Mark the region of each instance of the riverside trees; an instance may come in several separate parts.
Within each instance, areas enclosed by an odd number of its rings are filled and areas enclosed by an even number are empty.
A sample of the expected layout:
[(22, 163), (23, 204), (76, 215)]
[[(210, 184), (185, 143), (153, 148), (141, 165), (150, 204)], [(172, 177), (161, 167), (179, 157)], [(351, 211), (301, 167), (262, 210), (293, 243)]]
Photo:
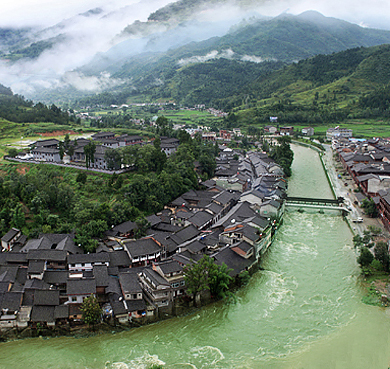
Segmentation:
[(215, 264), (214, 260), (209, 255), (204, 255), (198, 262), (184, 268), (185, 276), (185, 280), (187, 288), (187, 292), (192, 295), (195, 305), (198, 294), (205, 290), (209, 290), (212, 297), (216, 299), (223, 298), (228, 288), (232, 278), (229, 274), (230, 271), (225, 264), (219, 265)]

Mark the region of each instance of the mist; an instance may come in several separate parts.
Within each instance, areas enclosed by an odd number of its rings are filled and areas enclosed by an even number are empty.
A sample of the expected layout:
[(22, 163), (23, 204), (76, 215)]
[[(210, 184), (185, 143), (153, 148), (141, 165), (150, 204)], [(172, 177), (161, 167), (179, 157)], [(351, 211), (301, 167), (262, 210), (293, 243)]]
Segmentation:
[[(273, 0), (258, 0), (246, 1), (244, 7), (233, 0), (222, 5), (208, 7), (195, 14), (186, 22), (178, 22), (172, 26), (148, 22), (149, 32), (125, 32), (126, 27), (137, 21), (145, 22), (150, 14), (171, 2), (170, 0), (84, 0), (60, 2), (40, 0), (15, 0), (2, 6), (0, 17), (0, 28), (19, 28), (32, 27), (25, 42), (37, 42), (42, 40), (55, 39), (55, 43), (35, 59), (21, 59), (15, 62), (7, 61), (5, 57), (0, 62), (0, 83), (12, 88), (14, 92), (33, 99), (39, 91), (71, 87), (79, 91), (89, 93), (102, 91), (107, 88), (116, 86), (127, 81), (112, 78), (110, 73), (113, 67), (118, 67), (130, 57), (145, 52), (162, 52), (195, 41), (200, 41), (226, 34), (231, 27), (244, 19), (276, 16), (284, 12), (296, 15), (308, 10), (317, 10), (325, 16), (339, 18), (365, 27), (389, 29), (390, 17), (387, 0), (356, 1), (348, 0), (341, 1), (331, 0)], [(184, 65), (190, 62), (200, 62), (218, 58), (236, 59), (257, 63), (264, 62), (261, 58), (249, 55), (235, 55), (230, 49), (222, 52), (213, 51), (205, 55), (182, 59), (179, 63)]]

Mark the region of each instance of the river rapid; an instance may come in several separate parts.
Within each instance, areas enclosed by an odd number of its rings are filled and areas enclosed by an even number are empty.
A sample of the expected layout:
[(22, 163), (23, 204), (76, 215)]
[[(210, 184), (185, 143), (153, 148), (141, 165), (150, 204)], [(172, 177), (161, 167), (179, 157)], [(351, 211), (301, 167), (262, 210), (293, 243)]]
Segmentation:
[[(285, 215), (284, 222), (262, 265), (264, 270), (256, 273), (247, 286), (236, 293), (236, 301), (224, 301), (204, 307), (190, 315), (161, 322), (122, 333), (100, 335), (88, 338), (65, 337), (48, 339), (28, 339), (0, 344), (0, 368), (89, 368), (110, 369), (145, 368), (154, 363), (164, 364), (164, 368), (227, 368), (314, 369), (318, 368), (363, 369), (387, 369), (390, 365), (390, 310), (364, 305), (361, 301), (363, 292), (358, 279), (359, 273), (350, 230), (339, 215), (330, 213), (320, 214), (288, 210)], [(295, 157), (293, 165), (293, 175), (289, 181), (289, 194), (295, 196), (332, 197), (331, 193), (317, 153), (307, 148), (293, 145)]]

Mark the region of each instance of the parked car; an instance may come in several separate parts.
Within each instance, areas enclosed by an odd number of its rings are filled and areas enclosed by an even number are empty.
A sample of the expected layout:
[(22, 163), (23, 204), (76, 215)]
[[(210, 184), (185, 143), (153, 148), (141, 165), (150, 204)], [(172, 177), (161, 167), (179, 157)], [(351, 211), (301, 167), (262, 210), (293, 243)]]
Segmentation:
[(353, 219), (353, 222), (356, 223), (362, 223), (363, 222), (363, 218), (361, 217), (356, 218), (358, 219)]

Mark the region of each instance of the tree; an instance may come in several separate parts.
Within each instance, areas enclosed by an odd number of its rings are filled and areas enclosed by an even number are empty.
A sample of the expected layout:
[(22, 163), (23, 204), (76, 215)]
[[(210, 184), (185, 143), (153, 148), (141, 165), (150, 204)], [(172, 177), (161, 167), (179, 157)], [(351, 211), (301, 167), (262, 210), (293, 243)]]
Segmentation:
[(362, 247), (361, 246), (359, 258), (358, 256), (357, 261), (361, 266), (362, 267), (368, 267), (371, 263), (373, 261), (374, 257), (370, 250), (366, 247)]
[(84, 172), (86, 171), (80, 171), (77, 176), (76, 178), (76, 182), (79, 183), (85, 184), (87, 180), (87, 173)]
[(284, 173), (287, 177), (291, 176), (291, 167), (293, 160), (294, 154), (290, 146), (291, 138), (287, 136), (283, 136), (278, 139), (279, 145), (274, 148), (271, 152), (270, 156), (283, 168)]
[(93, 165), (94, 161), (94, 157), (96, 150), (96, 146), (95, 142), (91, 141), (83, 148), (84, 151), (86, 164), (87, 170), (92, 162)]
[(12, 157), (16, 157), (18, 154), (18, 150), (15, 148), (10, 148), (8, 151), (8, 156)]
[(104, 157), (106, 161), (108, 169), (111, 170), (117, 170), (121, 168), (122, 157), (119, 151), (114, 149), (109, 149), (105, 151)]
[(137, 228), (135, 232), (135, 237), (138, 238), (145, 236), (147, 231), (150, 226), (150, 222), (144, 217), (139, 217), (135, 222), (137, 226)]
[(375, 259), (379, 260), (383, 266), (384, 270), (387, 271), (389, 270), (389, 255), (387, 243), (383, 241), (378, 241), (376, 244), (374, 249)]
[(201, 292), (207, 289), (209, 290), (213, 298), (223, 298), (232, 278), (229, 274), (230, 271), (224, 263), (222, 266), (217, 265), (212, 258), (205, 254), (198, 262), (184, 268), (187, 292), (191, 294), (195, 302), (196, 300), (196, 296)]
[(190, 266), (185, 266), (184, 271), (185, 275), (184, 275), (186, 287), (187, 289), (187, 293), (191, 294), (196, 306), (196, 298), (199, 293), (207, 289), (208, 285), (208, 281), (207, 270), (209, 266), (209, 261), (210, 257), (206, 255), (196, 263), (194, 263)]
[(364, 199), (363, 202), (362, 206), (365, 210), (366, 214), (370, 217), (374, 218), (378, 216), (378, 211), (376, 206), (373, 200), (371, 199)]
[(82, 312), (82, 318), (84, 322), (91, 326), (92, 325), (93, 326), (101, 321), (102, 310), (96, 297), (92, 294), (89, 297), (85, 298), (80, 308)]
[(225, 297), (225, 293), (228, 289), (232, 278), (228, 273), (233, 269), (228, 269), (226, 264), (224, 263), (220, 266), (213, 262), (213, 266), (209, 272), (209, 279), (208, 283), (211, 295), (215, 298), (221, 298)]

